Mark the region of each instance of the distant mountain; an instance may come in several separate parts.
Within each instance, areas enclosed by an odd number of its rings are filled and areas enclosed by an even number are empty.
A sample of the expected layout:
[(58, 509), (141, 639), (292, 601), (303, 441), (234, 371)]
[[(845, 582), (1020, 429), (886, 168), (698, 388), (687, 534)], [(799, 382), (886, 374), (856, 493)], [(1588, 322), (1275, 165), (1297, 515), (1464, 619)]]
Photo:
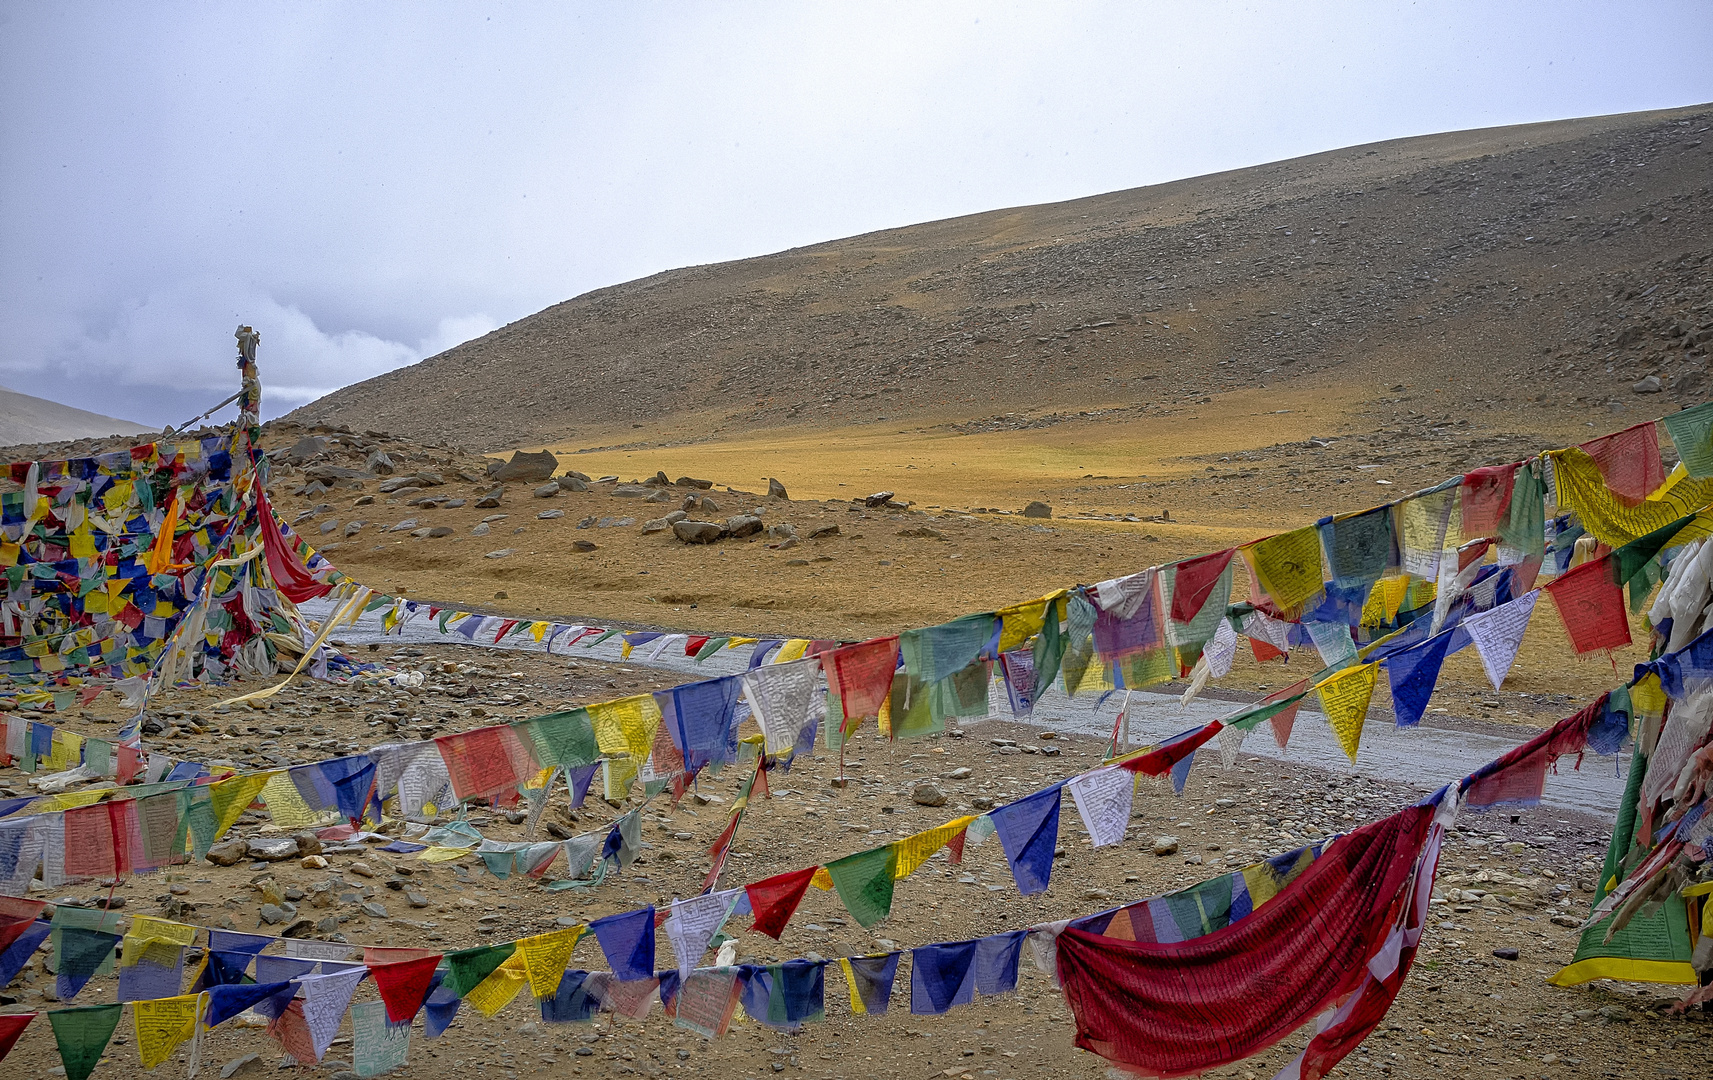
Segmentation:
[(1713, 279), (1713, 105), (1400, 139), (1062, 203), (1013, 208), (883, 231), (743, 260), (679, 269), (585, 293), (411, 366), (348, 387), (296, 410), (291, 419), (489, 448), (596, 440), (685, 441), (773, 427), (830, 428), (871, 419), (1019, 426), (1053, 410), (1137, 409), (1213, 401), (1225, 390), (1292, 385), (1366, 400), (1411, 386), (1456, 419), (1522, 411), (1603, 430), (1625, 408), (1654, 415), (1705, 396)]
[(54, 442), (119, 435), (140, 435), (154, 433), (152, 428), (0, 387), (0, 446)]

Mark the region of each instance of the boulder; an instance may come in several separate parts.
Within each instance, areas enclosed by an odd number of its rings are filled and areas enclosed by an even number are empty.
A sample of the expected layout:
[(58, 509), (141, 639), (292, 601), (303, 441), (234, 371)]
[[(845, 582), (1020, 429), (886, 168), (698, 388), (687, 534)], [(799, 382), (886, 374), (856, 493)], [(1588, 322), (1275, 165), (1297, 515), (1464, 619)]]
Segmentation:
[(667, 503), (673, 501), (668, 492), (663, 490), (656, 490), (644, 499), (645, 502), (652, 503)]
[(324, 850), (321, 841), (313, 832), (304, 831), (293, 834), (293, 839), (297, 842), (299, 855), (318, 855)]
[(365, 463), (366, 470), (376, 475), (389, 475), (394, 472), (394, 464), (388, 455), (382, 451), (377, 450), (369, 455)]
[(326, 450), (328, 443), (327, 438), (316, 436), (304, 436), (280, 456), (281, 460), (294, 464), (300, 464), (309, 460)]
[(788, 523), (778, 523), (768, 526), (767, 530), (768, 538), (776, 540), (782, 540), (796, 537), (796, 529)]
[(789, 499), (786, 489), (781, 482), (774, 478), (769, 478), (767, 495), (772, 498)]
[(657, 471), (655, 476), (644, 481), (644, 485), (652, 487), (665, 487), (672, 486), (672, 483), (663, 471)]
[(281, 861), (298, 857), (299, 853), (298, 841), (290, 836), (282, 838), (265, 838), (250, 841), (247, 854), (252, 858), (270, 862)]
[(396, 477), (381, 482), (378, 487), (378, 491), (382, 493), (393, 493), (407, 487), (420, 488), (420, 485), (414, 475)]
[(689, 515), (683, 510), (676, 510), (670, 512), (664, 516), (663, 520), (669, 525), (674, 524), (679, 521), (685, 520)]
[(1166, 835), (1157, 837), (1154, 841), (1152, 850), (1155, 855), (1163, 857), (1175, 854), (1179, 849), (1179, 837)]
[(1044, 502), (1038, 500), (1031, 502), (1024, 507), (1022, 515), (1029, 518), (1051, 518), (1051, 507)]
[(670, 529), (673, 523), (663, 518), (657, 518), (644, 521), (642, 525), (642, 531), (644, 535), (667, 531)]
[(718, 523), (686, 520), (675, 522), (672, 527), (675, 536), (681, 541), (686, 543), (713, 544), (722, 536), (722, 527)]
[(1634, 393), (1643, 394), (1660, 393), (1663, 389), (1663, 383), (1658, 375), (1649, 375), (1634, 383), (1631, 388)]
[(453, 535), (454, 531), (450, 526), (441, 525), (429, 528), (425, 534), (427, 538), (441, 538)]
[(565, 474), (560, 478), (561, 482), (568, 480), (575, 480), (586, 484), (591, 482), (591, 478), (588, 475), (576, 470), (567, 470)]
[(713, 482), (709, 480), (700, 479), (684, 476), (678, 478), (675, 482), (675, 486), (693, 488), (705, 490), (709, 489), (713, 486)]
[(495, 467), (491, 465), (489, 469), (490, 478), (500, 481), (540, 482), (550, 479), (558, 466), (557, 458), (550, 452), (545, 450), (538, 453), (515, 452), (510, 460)]
[(443, 475), (437, 471), (429, 470), (423, 470), (414, 474), (416, 481), (424, 486), (443, 486), (446, 482)]
[(243, 838), (236, 838), (225, 842), (212, 845), (206, 855), (207, 861), (220, 866), (230, 866), (235, 865), (246, 857), (249, 849), (249, 842)]
[(734, 538), (744, 538), (761, 532), (764, 526), (762, 519), (754, 515), (736, 515), (727, 519), (725, 526), (728, 535)]

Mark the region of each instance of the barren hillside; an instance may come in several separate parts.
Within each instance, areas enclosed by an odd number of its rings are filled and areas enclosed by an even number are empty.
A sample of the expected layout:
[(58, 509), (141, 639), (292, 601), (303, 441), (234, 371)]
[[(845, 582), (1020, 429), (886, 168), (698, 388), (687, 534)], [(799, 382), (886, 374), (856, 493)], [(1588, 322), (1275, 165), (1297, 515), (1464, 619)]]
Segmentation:
[(777, 427), (835, 427), (880, 420), (993, 431), (1062, 421), (1064, 409), (1159, 414), (1178, 405), (1218, 404), (1222, 391), (1284, 384), (1361, 395), (1359, 406), (1395, 404), (1386, 395), (1429, 385), (1456, 392), (1435, 406), (1539, 435), (1584, 429), (1590, 407), (1620, 412), (1638, 379), (1658, 374), (1665, 392), (1637, 405), (1649, 415), (1700, 397), (1713, 308), (1709, 308), (1713, 105), (1398, 140), (1063, 203), (1010, 209), (879, 232), (742, 261), (680, 269), (581, 295), (421, 363), (345, 389), (298, 410), (295, 419), (450, 440), (479, 450), (528, 444), (664, 446)]

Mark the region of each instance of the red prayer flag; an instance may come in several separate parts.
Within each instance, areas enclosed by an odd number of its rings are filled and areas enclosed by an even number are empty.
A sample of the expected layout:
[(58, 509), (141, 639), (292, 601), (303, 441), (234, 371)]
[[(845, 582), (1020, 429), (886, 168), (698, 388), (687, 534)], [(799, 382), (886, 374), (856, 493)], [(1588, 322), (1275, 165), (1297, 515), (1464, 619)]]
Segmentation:
[(64, 814), (65, 844), (65, 870), (68, 875), (83, 877), (116, 877), (132, 872), (132, 836), (138, 832), (135, 815), (135, 800), (127, 799), (93, 804), (68, 810)]
[(267, 499), (266, 491), (258, 485), (257, 509), (262, 528), (264, 550), (270, 576), (278, 590), (296, 605), (330, 592), (333, 586), (314, 577), (303, 564), (281, 534), (282, 522), (275, 515)]
[(1589, 731), (1603, 719), (1609, 695), (1604, 695), (1572, 716), (1564, 718), (1529, 741), (1511, 749), (1464, 781), (1464, 803), (1473, 808), (1487, 808), (1501, 804), (1536, 805), (1543, 795), (1546, 774), (1559, 757), (1574, 753), (1579, 755), (1586, 750)]
[(518, 624), (518, 620), (513, 619), (503, 620), (498, 627), (493, 640), (496, 644), (509, 632)]
[(1627, 429), (1579, 445), (1597, 465), (1609, 489), (1626, 504), (1633, 505), (1641, 502), (1664, 482), (1665, 478), (1656, 424), (1650, 420)]
[(494, 795), (515, 787), (521, 779), (538, 770), (534, 760), (510, 726), (501, 725), (477, 729), (456, 735), (439, 736), (435, 740), (448, 771), (456, 796), (461, 799)]
[(1180, 623), (1190, 622), (1206, 603), (1213, 589), (1229, 563), (1236, 549), (1230, 549), (1176, 563), (1172, 587), (1171, 619)]
[(369, 952), (400, 951), (406, 950), (366, 950), (365, 960), (386, 1008), (389, 1023), (400, 1024), (410, 1022), (421, 1008), (429, 993), (436, 967), (441, 957), (438, 953), (403, 961), (377, 964), (369, 960)]
[(31, 1013), (15, 1014), (0, 1016), (0, 1060), (4, 1060), (30, 1022), (39, 1014), (31, 1011)]
[(1521, 463), (1512, 463), (1472, 470), (1463, 476), (1461, 496), (1461, 515), (1463, 534), (1466, 538), (1486, 537), (1496, 533), (1501, 523), (1508, 518), (1516, 473)]
[(818, 868), (811, 866), (803, 869), (782, 874), (748, 885), (746, 889), (755, 918), (753, 929), (774, 938), (779, 939), (789, 919), (797, 908)]
[(958, 831), (947, 843), (948, 859), (950, 865), (955, 866), (961, 865), (963, 858), (967, 828)]
[(118, 785), (123, 786), (130, 784), (142, 770), (141, 754), (136, 748), (120, 744), (117, 748), (116, 781)]
[(1632, 641), (1628, 615), (1621, 586), (1617, 583), (1614, 559), (1609, 555), (1569, 570), (1544, 587), (1556, 605), (1575, 652), (1580, 654), (1630, 645)]
[(1126, 770), (1156, 777), (1165, 775), (1176, 765), (1214, 737), (1224, 726), (1219, 720), (1210, 722), (1201, 729), (1186, 737), (1157, 748), (1144, 754), (1114, 762)]
[(703, 635), (701, 636), (692, 636), (687, 638), (684, 648), (684, 655), (688, 657), (693, 657), (710, 641), (710, 636)]
[(899, 637), (893, 635), (835, 649), (824, 655), (823, 666), (827, 673), (829, 684), (839, 696), (844, 718), (844, 730), (847, 734), (855, 729), (862, 719), (878, 717), (880, 709), (890, 695), (899, 655)]
[(45, 909), (45, 902), (28, 900), (0, 894), (0, 953), (7, 949)]

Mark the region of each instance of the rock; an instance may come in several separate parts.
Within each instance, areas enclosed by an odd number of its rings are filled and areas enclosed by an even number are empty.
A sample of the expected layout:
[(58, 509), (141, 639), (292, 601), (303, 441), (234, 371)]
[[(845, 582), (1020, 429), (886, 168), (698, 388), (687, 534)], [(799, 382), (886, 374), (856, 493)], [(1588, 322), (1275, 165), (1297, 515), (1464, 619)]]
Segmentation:
[(533, 490), (532, 495), (537, 498), (549, 498), (557, 496), (561, 490), (557, 482), (551, 482), (539, 486)]
[(339, 526), (339, 520), (336, 518), (321, 522), (319, 528), (320, 533), (324, 535), (331, 532)]
[(959, 767), (945, 774), (945, 778), (949, 780), (963, 780), (972, 778), (974, 774), (972, 769), (965, 767)]
[(442, 525), (429, 528), (426, 532), (426, 537), (431, 538), (442, 538), (450, 536), (454, 534), (454, 528)]
[(674, 524), (679, 521), (685, 520), (689, 515), (683, 510), (676, 510), (668, 513), (662, 518), (668, 525)]
[(826, 538), (841, 535), (841, 530), (839, 524), (830, 524), (817, 527), (813, 529), (807, 534), (809, 539), (813, 540)]
[(499, 559), (507, 557), (514, 553), (515, 549), (507, 548), (488, 552), (484, 554), (484, 558), (491, 559)]
[(994, 798), (987, 796), (973, 796), (970, 800), (972, 807), (979, 811), (987, 811), (992, 809), (998, 804)]
[(472, 535), (479, 536), (487, 535), (491, 530), (488, 522), (479, 522), (472, 530)]
[(329, 864), (326, 858), (320, 855), (309, 855), (302, 858), (300, 865), (306, 869), (323, 869), (327, 868)]
[(1163, 857), (1177, 853), (1179, 849), (1179, 837), (1166, 835), (1157, 837), (1153, 843), (1152, 850), (1155, 855)]
[(1628, 1009), (1620, 1005), (1608, 1005), (1598, 1009), (1598, 1015), (1612, 1023), (1627, 1023), (1631, 1021), (1632, 1017)]
[(667, 531), (671, 528), (672, 523), (663, 518), (657, 518), (644, 521), (642, 525), (642, 532), (644, 535)]
[(221, 1067), (219, 1075), (222, 1080), (229, 1080), (250, 1065), (261, 1060), (260, 1055), (256, 1053), (249, 1053), (231, 1060)]
[(711, 544), (719, 540), (723, 529), (718, 523), (690, 520), (686, 519), (674, 523), (672, 527), (675, 536), (684, 543)]
[(460, 469), (455, 474), (459, 479), (466, 483), (473, 484), (482, 484), (487, 482), (487, 477), (472, 470), (466, 469)]
[(420, 487), (414, 476), (402, 476), (380, 482), (377, 490), (382, 493), (395, 493), (406, 487)]
[(762, 518), (752, 515), (736, 515), (727, 519), (725, 526), (728, 535), (734, 538), (744, 538), (761, 532), (764, 526)]
[(299, 853), (297, 839), (287, 837), (285, 838), (264, 838), (250, 841), (248, 853), (249, 857), (266, 861), (281, 861), (297, 857)]
[(373, 918), (384, 919), (389, 917), (387, 910), (384, 905), (376, 901), (364, 902), (359, 909), (365, 914)]
[(947, 801), (947, 796), (938, 786), (931, 783), (923, 782), (915, 785), (911, 791), (911, 800), (918, 805), (933, 807), (944, 806)]
[(1660, 393), (1663, 389), (1663, 383), (1658, 375), (1649, 375), (1634, 383), (1631, 388), (1633, 393), (1642, 394)]
[(794, 527), (787, 523), (778, 523), (767, 527), (767, 534), (770, 539), (781, 540), (794, 539), (797, 535)]
[(1051, 518), (1051, 507), (1044, 502), (1038, 500), (1031, 502), (1024, 507), (1022, 515), (1028, 518)]
[(206, 855), (207, 861), (220, 866), (232, 866), (244, 859), (248, 852), (249, 842), (242, 838), (236, 838), (225, 842), (212, 845)]
[(423, 470), (414, 474), (416, 481), (423, 486), (443, 486), (446, 481), (441, 473), (431, 470)]
[(277, 925), (285, 921), (290, 916), (283, 907), (269, 903), (262, 905), (259, 911), (259, 918), (262, 923), (268, 925)]
[(301, 464), (327, 450), (328, 439), (318, 436), (303, 436), (281, 456), (282, 460), (295, 464)]
[(497, 487), (477, 499), (474, 504), (475, 508), (494, 508), (499, 506), (504, 493), (503, 487)]
[(394, 464), (388, 455), (378, 450), (369, 455), (365, 463), (366, 470), (376, 475), (390, 475), (394, 470)]
[(655, 493), (655, 489), (645, 485), (621, 484), (615, 486), (609, 493), (612, 497), (627, 498), (640, 498), (644, 499)]
[(537, 513), (537, 520), (550, 520), (560, 518), (564, 516), (564, 510), (556, 508)]
[(585, 553), (597, 550), (597, 545), (591, 541), (579, 539), (572, 542), (572, 550)]
[(1500, 959), (1510, 961), (1517, 961), (1520, 957), (1520, 951), (1516, 948), (1500, 948), (1492, 950), (1492, 956)]
[(1560, 914), (1552, 916), (1550, 920), (1552, 924), (1568, 928), (1574, 928), (1582, 926), (1581, 921), (1569, 915)]
[(304, 831), (293, 834), (293, 838), (298, 846), (298, 853), (302, 855), (317, 855), (323, 851), (323, 846), (320, 840), (313, 832)]
[(716, 500), (706, 496), (702, 496), (697, 501), (696, 508), (706, 513), (712, 514), (720, 512), (720, 506)]
[(671, 495), (666, 491), (662, 489), (655, 491), (643, 500), (644, 502), (656, 504), (668, 503), (672, 501)]
[(710, 480), (693, 478), (686, 476), (681, 476), (675, 482), (675, 486), (692, 488), (704, 490), (711, 489), (714, 483)]
[(368, 522), (362, 521), (354, 521), (347, 524), (344, 530), (344, 535), (348, 538), (357, 535)]
[(489, 475), (493, 480), (536, 482), (550, 479), (558, 466), (557, 458), (550, 452), (545, 450), (538, 453), (515, 452), (510, 460), (496, 467), (490, 466)]
[(428, 526), (412, 530), (410, 535), (416, 539), (422, 539), (427, 537), (431, 530)]
[(558, 478), (557, 483), (559, 490), (567, 492), (585, 493), (590, 490), (588, 482), (584, 479), (574, 475), (569, 475)]
[(415, 891), (406, 891), (405, 896), (410, 907), (419, 909), (428, 907), (430, 904), (429, 898), (423, 893)]
[(869, 508), (875, 508), (883, 506), (888, 503), (893, 499), (895, 493), (891, 491), (881, 491), (870, 495), (863, 499), (864, 505)]
[(767, 495), (771, 498), (788, 499), (789, 497), (785, 488), (776, 478), (769, 478)]

